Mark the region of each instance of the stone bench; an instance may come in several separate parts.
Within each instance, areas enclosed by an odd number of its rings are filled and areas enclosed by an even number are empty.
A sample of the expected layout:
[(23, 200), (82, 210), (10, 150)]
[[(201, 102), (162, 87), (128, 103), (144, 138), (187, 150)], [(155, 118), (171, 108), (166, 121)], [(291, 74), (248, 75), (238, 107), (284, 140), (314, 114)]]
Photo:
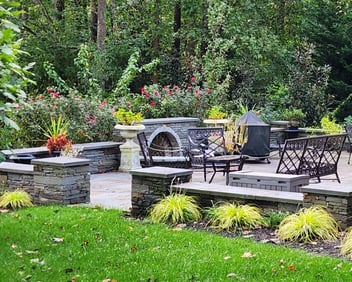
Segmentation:
[(176, 189), (189, 195), (194, 196), (198, 199), (202, 207), (209, 207), (216, 203), (223, 202), (235, 202), (243, 204), (254, 204), (266, 211), (277, 210), (295, 212), (302, 206), (303, 200), (303, 194), (301, 193), (282, 191), (271, 191), (262, 189), (254, 188), (238, 187), (215, 184), (192, 182), (189, 183), (183, 183), (175, 186)]
[(245, 170), (234, 172), (230, 173), (229, 180), (229, 185), (232, 186), (252, 188), (256, 188), (260, 189), (282, 191), (295, 192), (299, 192), (299, 188), (305, 185), (309, 185), (309, 175), (294, 175), (274, 173), (260, 172), (256, 172)]

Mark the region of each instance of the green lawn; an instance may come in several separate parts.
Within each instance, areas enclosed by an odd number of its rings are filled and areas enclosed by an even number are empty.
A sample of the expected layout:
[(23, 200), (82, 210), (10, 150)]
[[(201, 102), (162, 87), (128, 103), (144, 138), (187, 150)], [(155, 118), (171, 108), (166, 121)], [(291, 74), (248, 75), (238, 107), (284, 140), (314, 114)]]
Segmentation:
[(0, 214), (0, 282), (25, 281), (101, 281), (108, 279), (119, 281), (277, 281), (349, 281), (352, 276), (352, 264), (348, 261), (334, 258), (311, 255), (299, 250), (257, 243), (249, 239), (235, 238), (224, 238), (219, 235), (196, 231), (178, 230), (159, 225), (124, 218), (121, 211), (96, 208), (51, 206), (47, 207), (34, 207), (11, 213)]

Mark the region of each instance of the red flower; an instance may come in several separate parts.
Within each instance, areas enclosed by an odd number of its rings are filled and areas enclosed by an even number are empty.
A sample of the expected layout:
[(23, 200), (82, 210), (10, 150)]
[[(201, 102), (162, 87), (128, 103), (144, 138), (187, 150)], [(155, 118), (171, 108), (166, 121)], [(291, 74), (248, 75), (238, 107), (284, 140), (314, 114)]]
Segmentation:
[(155, 107), (156, 106), (155, 102), (150, 102), (150, 106)]
[(206, 90), (207, 95), (208, 94), (212, 93), (211, 92), (211, 91), (208, 87)]
[(146, 92), (144, 87), (142, 87), (141, 90), (141, 94), (144, 94)]
[(145, 93), (144, 95), (146, 99), (149, 99), (150, 98), (150, 94), (149, 93)]
[(196, 81), (196, 78), (195, 77), (191, 77), (190, 81), (192, 82), (192, 83)]
[(192, 86), (187, 86), (187, 90), (192, 90)]
[(47, 89), (48, 93), (52, 93), (53, 91), (53, 89), (51, 88), (49, 88)]
[(59, 96), (59, 92), (55, 92), (53, 93), (52, 94), (53, 99), (54, 98), (58, 98)]
[(159, 95), (159, 92), (158, 91), (154, 91), (154, 95), (157, 96)]

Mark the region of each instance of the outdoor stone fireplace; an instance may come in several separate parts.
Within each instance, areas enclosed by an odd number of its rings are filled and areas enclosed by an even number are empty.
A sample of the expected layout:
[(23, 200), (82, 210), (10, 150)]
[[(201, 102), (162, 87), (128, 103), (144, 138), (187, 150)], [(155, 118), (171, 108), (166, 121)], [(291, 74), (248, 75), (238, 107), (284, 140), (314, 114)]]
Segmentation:
[[(151, 147), (161, 147), (165, 148), (178, 147), (188, 147), (187, 132), (188, 128), (193, 127), (199, 126), (200, 121), (198, 118), (182, 117), (177, 117), (173, 118), (146, 119), (142, 123), (146, 126), (144, 131), (148, 140), (148, 143), (151, 144)], [(118, 131), (114, 129), (114, 141), (122, 141)], [(166, 154), (160, 153), (164, 155)]]

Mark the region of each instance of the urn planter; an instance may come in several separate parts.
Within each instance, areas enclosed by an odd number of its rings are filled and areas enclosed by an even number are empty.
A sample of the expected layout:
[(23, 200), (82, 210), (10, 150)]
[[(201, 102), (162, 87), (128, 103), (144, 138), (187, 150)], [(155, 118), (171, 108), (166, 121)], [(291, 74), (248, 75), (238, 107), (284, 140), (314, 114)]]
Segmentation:
[(134, 140), (139, 132), (145, 129), (145, 127), (143, 124), (131, 125), (126, 125), (116, 124), (115, 129), (119, 130), (121, 136), (126, 139), (125, 143), (120, 146), (121, 156), (121, 160), (120, 164), (119, 171), (128, 172), (131, 170), (141, 168), (140, 161), (140, 157), (139, 155), (140, 149), (139, 145), (134, 142)]

